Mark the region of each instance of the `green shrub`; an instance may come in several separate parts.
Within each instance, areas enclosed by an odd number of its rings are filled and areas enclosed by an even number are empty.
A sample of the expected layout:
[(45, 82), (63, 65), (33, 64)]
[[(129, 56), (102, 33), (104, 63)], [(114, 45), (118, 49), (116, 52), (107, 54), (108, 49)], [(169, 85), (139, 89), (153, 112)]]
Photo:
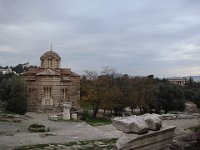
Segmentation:
[(88, 117), (86, 121), (86, 122), (92, 126), (98, 126), (112, 124), (112, 121), (108, 119), (104, 118), (98, 118)]
[(200, 132), (200, 125), (197, 126), (189, 128), (191, 131), (196, 132)]
[(86, 119), (90, 117), (89, 112), (88, 110), (83, 110), (85, 111), (81, 114), (80, 119), (80, 120), (84, 121), (88, 120)]
[(9, 111), (20, 114), (25, 114), (27, 110), (26, 90), (24, 83), (20, 78), (21, 77), (15, 76), (13, 76), (9, 78), (5, 78), (5, 79), (1, 81), (0, 86), (0, 99), (4, 102), (4, 106), (6, 111)]
[(48, 132), (49, 130), (49, 128), (47, 126), (43, 125), (35, 124), (33, 124), (29, 126), (28, 130), (34, 132)]

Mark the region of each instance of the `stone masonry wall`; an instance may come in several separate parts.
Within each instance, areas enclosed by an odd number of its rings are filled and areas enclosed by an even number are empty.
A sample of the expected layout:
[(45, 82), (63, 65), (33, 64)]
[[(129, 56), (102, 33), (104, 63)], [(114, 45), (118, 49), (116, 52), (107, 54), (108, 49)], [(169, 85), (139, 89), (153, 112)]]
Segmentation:
[[(80, 78), (78, 77), (72, 77), (70, 81), (62, 81), (61, 78), (62, 80), (61, 76), (37, 76), (36, 75), (35, 80), (26, 80), (31, 77), (27, 76), (25, 80), (27, 81), (27, 91), (28, 91), (33, 88), (36, 89), (36, 95), (35, 100), (33, 100), (33, 96), (30, 95), (34, 93), (28, 93), (28, 107), (29, 111), (37, 111), (44, 112), (49, 111), (51, 112), (60, 111), (60, 107), (61, 107), (63, 103), (68, 103), (72, 104), (73, 107), (79, 107), (80, 91)], [(50, 87), (51, 89), (51, 94), (50, 98), (53, 99), (53, 105), (49, 106), (46, 106), (42, 105), (42, 101), (45, 97), (44, 87)], [(63, 89), (66, 89), (67, 93), (66, 91), (65, 99), (64, 96)]]

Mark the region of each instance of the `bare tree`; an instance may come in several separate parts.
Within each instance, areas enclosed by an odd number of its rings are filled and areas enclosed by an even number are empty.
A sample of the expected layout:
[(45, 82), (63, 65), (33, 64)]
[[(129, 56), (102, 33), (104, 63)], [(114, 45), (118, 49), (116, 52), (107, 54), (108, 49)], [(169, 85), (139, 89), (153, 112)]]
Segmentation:
[(90, 80), (94, 80), (98, 78), (98, 73), (95, 71), (86, 70), (84, 71), (85, 73), (86, 79)]
[(113, 68), (109, 66), (104, 66), (102, 71), (101, 72), (102, 75), (114, 75), (116, 73), (116, 69)]

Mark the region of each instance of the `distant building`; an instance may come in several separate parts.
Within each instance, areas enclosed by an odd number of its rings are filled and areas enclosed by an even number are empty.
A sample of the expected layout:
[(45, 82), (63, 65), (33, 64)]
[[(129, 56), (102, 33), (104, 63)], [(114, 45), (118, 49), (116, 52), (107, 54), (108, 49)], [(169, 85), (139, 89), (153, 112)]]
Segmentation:
[(177, 78), (169, 78), (168, 81), (173, 84), (175, 84), (181, 86), (185, 86), (186, 80), (185, 79), (180, 77), (181, 78), (175, 77)]
[(71, 71), (71, 69), (67, 68), (60, 68), (61, 59), (59, 55), (53, 51), (51, 50), (43, 54), (40, 58), (41, 62), (41, 66), (39, 67), (32, 67), (28, 68), (28, 70), (23, 73), (22, 76), (26, 83), (27, 89), (27, 101), (28, 109), (29, 111), (50, 112), (60, 112), (62, 107), (61, 107), (64, 103), (68, 103), (72, 105), (72, 107), (76, 108), (79, 107), (80, 93), (80, 76), (77, 74)]
[(12, 73), (16, 74), (16, 72), (15, 71), (11, 71), (13, 70), (9, 67), (7, 68), (0, 68), (0, 72), (3, 74), (7, 74)]
[(23, 69), (31, 67), (30, 66), (29, 62), (28, 61), (27, 63), (21, 64)]

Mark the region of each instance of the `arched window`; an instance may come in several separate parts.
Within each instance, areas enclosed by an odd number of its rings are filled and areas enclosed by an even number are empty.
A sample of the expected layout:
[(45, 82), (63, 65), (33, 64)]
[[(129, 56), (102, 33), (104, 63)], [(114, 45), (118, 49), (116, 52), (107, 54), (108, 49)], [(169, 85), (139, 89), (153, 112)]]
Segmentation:
[(67, 88), (63, 88), (63, 99), (67, 99)]
[(47, 87), (49, 86), (45, 87), (44, 88), (44, 96), (45, 98), (49, 98), (53, 95), (51, 95), (52, 91), (51, 92), (51, 87)]

